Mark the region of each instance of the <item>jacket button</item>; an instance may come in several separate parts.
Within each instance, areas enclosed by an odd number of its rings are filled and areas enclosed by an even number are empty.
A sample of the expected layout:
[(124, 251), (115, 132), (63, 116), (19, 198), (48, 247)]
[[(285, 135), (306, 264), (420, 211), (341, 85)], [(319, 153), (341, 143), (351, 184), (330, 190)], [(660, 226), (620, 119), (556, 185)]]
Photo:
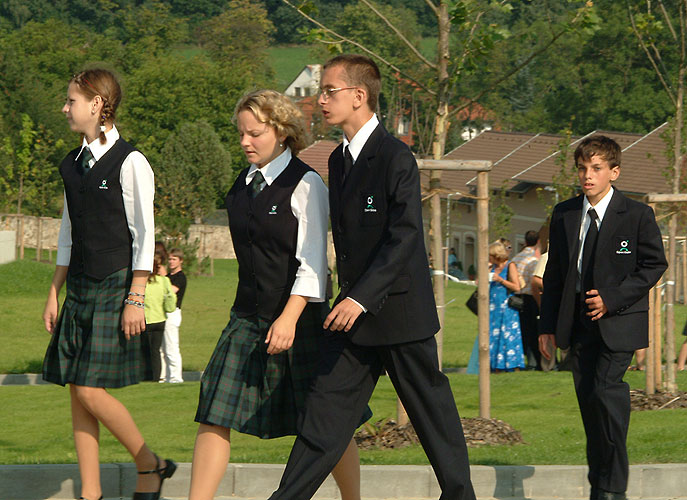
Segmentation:
[(343, 281), (341, 285), (342, 288), (348, 288), (349, 286), (349, 282), (347, 281)]
[(347, 255), (346, 253), (342, 253), (340, 257), (340, 260), (344, 261), (347, 260)]

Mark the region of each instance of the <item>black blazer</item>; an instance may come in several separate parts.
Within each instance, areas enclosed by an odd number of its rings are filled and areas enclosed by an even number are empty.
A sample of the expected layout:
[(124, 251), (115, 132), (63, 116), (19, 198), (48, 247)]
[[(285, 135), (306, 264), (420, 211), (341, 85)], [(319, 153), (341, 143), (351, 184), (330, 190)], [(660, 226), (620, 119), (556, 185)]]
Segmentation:
[[(603, 219), (597, 241), (593, 271), (594, 284), (609, 311), (597, 323), (603, 340), (611, 351), (631, 351), (648, 346), (648, 292), (660, 278), (667, 267), (661, 235), (651, 207), (628, 198), (616, 189)], [(582, 195), (561, 203), (554, 208), (550, 226), (549, 255), (545, 273), (541, 315), (541, 334), (555, 333), (557, 345), (562, 348), (570, 347), (577, 295), (575, 289), (577, 274), (577, 262), (583, 199)]]
[(340, 291), (335, 304), (349, 295), (369, 310), (360, 316), (349, 333), (351, 340), (358, 345), (388, 345), (424, 339), (433, 336), (439, 328), (424, 241), (419, 173), (414, 156), (405, 144), (390, 135), (381, 124), (373, 132), (363, 148), (348, 178), (343, 182), (343, 145), (338, 145), (329, 158), (329, 193), (333, 238), (336, 251)]

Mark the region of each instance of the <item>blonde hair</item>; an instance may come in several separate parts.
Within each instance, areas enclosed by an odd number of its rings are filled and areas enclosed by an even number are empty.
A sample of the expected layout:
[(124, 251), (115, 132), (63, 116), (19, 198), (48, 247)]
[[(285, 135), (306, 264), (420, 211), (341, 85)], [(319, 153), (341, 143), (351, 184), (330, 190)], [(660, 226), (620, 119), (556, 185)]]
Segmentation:
[(489, 245), (489, 256), (500, 262), (506, 261), (508, 258), (508, 252), (504, 244), (500, 241), (495, 241)]
[(278, 136), (285, 136), (284, 144), (291, 149), (294, 157), (307, 146), (305, 126), (302, 113), (289, 98), (273, 90), (258, 90), (244, 95), (238, 102), (235, 108), (233, 119), (235, 123), (238, 115), (243, 110), (251, 111), (259, 122), (267, 124), (275, 129)]
[[(98, 95), (102, 98), (103, 104), (100, 115), (99, 122), (102, 128), (107, 124), (113, 124), (116, 116), (116, 110), (121, 100), (122, 94), (120, 85), (116, 77), (110, 70), (95, 68), (85, 70), (73, 76), (70, 82), (76, 84), (79, 90), (87, 99), (91, 100)], [(99, 135), (100, 143), (104, 144), (106, 140), (104, 131), (101, 129)]]

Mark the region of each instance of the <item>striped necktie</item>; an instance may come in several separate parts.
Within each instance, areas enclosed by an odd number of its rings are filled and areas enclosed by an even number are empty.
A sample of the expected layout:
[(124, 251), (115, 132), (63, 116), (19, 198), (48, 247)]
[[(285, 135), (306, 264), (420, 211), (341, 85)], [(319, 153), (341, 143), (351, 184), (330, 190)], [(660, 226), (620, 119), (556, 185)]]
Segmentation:
[(263, 189), (265, 186), (266, 182), (262, 173), (260, 170), (257, 170), (252, 180), (249, 185), (249, 191), (251, 195), (251, 198), (255, 198)]

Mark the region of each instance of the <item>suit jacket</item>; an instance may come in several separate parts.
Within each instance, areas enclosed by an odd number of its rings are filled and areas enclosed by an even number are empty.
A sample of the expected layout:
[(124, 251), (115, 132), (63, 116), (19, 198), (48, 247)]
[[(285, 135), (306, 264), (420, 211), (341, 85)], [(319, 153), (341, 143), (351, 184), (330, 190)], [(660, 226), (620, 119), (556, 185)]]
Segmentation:
[(350, 296), (363, 305), (368, 311), (360, 316), (349, 333), (352, 342), (361, 345), (389, 345), (428, 338), (435, 334), (439, 328), (424, 241), (419, 173), (415, 159), (407, 146), (390, 135), (380, 123), (369, 137), (347, 179), (343, 182), (343, 146), (339, 145), (329, 157), (329, 194), (333, 237), (336, 252), (340, 291), (335, 303)]
[[(597, 322), (602, 339), (611, 351), (631, 351), (648, 346), (648, 292), (660, 278), (667, 266), (661, 235), (652, 209), (645, 204), (629, 199), (616, 189), (603, 219), (596, 244), (593, 269), (594, 288), (598, 291), (609, 311)], [(579, 234), (582, 215), (583, 195), (560, 203), (554, 209), (550, 226), (549, 255), (544, 277), (544, 292), (542, 298), (541, 323), (541, 334), (555, 333), (557, 345), (563, 349), (570, 346), (573, 329), (576, 301), (577, 262), (579, 247)]]

